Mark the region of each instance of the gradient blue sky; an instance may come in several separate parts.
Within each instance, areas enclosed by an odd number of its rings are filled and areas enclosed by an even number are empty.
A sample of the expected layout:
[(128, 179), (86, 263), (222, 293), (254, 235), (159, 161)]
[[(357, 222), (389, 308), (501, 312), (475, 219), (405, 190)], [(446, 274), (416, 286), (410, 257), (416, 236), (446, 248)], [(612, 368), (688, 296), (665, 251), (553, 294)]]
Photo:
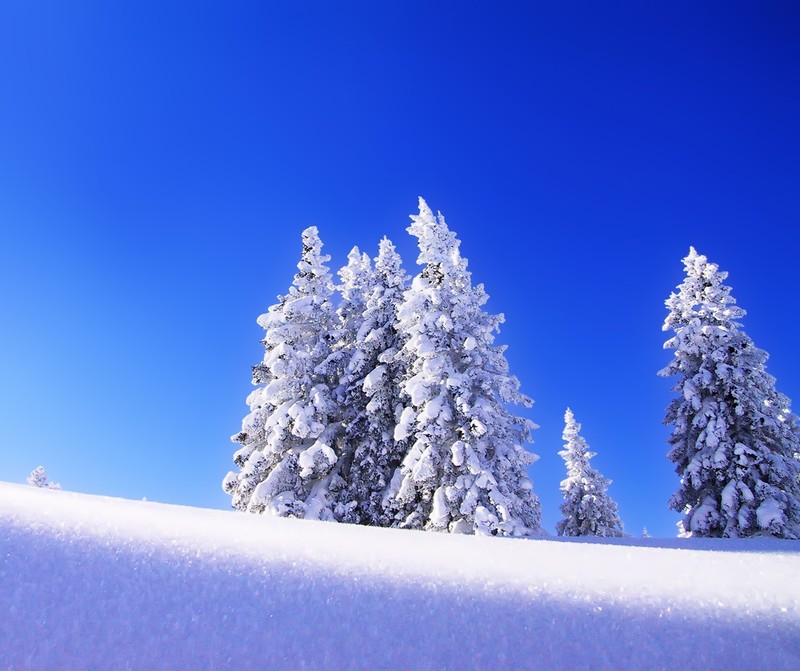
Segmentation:
[(0, 479), (19, 482), (39, 463), (68, 490), (225, 509), (230, 500), (219, 488), (235, 450), (228, 436), (238, 431), (263, 333), (254, 320), (291, 284), (304, 227), (317, 225), (336, 270), (353, 244), (374, 255), (382, 235), (393, 239), (412, 273), (417, 250), (404, 229), (422, 194), (460, 236), (475, 281), (486, 283), (490, 310), (507, 314), (501, 335), (513, 370), (537, 404), (525, 414), (541, 425), (532, 449), (542, 457), (531, 470), (549, 530), (559, 517), (563, 412), (571, 405), (631, 533), (674, 536), (676, 517), (665, 502), (678, 483), (666, 454), (664, 418), (671, 383), (655, 375), (671, 356), (662, 349), (663, 300), (683, 278), (681, 260), (691, 244), (727, 271), (751, 338), (771, 354), (769, 367), (784, 394), (800, 400), (800, 365), (797, 358), (800, 185), (800, 8), (794, 2), (624, 3), (419, 2), (44, 2), (9, 0), (0, 7)]

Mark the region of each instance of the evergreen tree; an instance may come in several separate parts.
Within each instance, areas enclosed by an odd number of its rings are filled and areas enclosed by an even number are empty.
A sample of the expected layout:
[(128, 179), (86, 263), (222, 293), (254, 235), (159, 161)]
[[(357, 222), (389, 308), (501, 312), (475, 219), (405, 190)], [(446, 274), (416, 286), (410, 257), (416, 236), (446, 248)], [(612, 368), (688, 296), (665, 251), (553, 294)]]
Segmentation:
[(44, 488), (54, 490), (60, 490), (61, 488), (60, 484), (49, 481), (48, 477), (45, 473), (45, 470), (43, 466), (37, 466), (30, 474), (26, 480), (28, 484), (40, 488)]
[(359, 328), (354, 336), (351, 356), (344, 377), (346, 388), (343, 405), (348, 415), (344, 441), (352, 455), (347, 474), (348, 487), (344, 490), (343, 509), (339, 512), (343, 521), (386, 527), (391, 521), (384, 511), (384, 494), (394, 471), (401, 462), (405, 447), (403, 441), (394, 440), (394, 430), (402, 407), (398, 382), (404, 375), (403, 362), (399, 354), (402, 347), (402, 340), (397, 328), (397, 311), (402, 299), (407, 280), (400, 258), (391, 242), (385, 238), (381, 241), (370, 284), (365, 292), (366, 299)]
[(243, 420), (241, 432), (231, 438), (243, 446), (233, 455), (240, 472), (229, 472), (223, 482), (223, 489), (232, 496), (232, 505), (238, 509), (258, 513), (319, 519), (332, 519), (333, 493), (343, 486), (336, 469), (340, 449), (339, 440), (341, 424), (334, 394), (337, 382), (332, 353), (336, 317), (331, 300), (333, 289), (330, 272), (325, 264), (331, 258), (321, 253), (322, 245), (315, 227), (304, 230), (302, 256), (290, 291), (257, 320), (265, 330), (265, 352), (262, 362), (253, 367), (253, 384), (259, 386), (246, 399), (251, 411)]
[(659, 374), (679, 378), (672, 390), (678, 393), (667, 409), (665, 423), (673, 425), (669, 456), (680, 478), (680, 487), (670, 499), (670, 508), (685, 514), (680, 526), (686, 534), (715, 537), (740, 537), (764, 534), (787, 538), (800, 538), (800, 464), (793, 456), (800, 451), (796, 417), (790, 410), (790, 400), (776, 391), (774, 378), (766, 372), (767, 353), (757, 348), (741, 328), (740, 319), (745, 315), (723, 282), (728, 275), (692, 248), (683, 261), (687, 277), (666, 302), (669, 312), (663, 328), (675, 332), (663, 347), (674, 350), (674, 358)]
[(363, 411), (363, 404), (354, 403), (352, 388), (354, 381), (350, 371), (361, 354), (355, 343), (363, 321), (367, 294), (370, 290), (372, 279), (372, 271), (369, 255), (361, 253), (358, 247), (353, 247), (348, 255), (348, 263), (337, 272), (341, 282), (336, 288), (340, 296), (330, 361), (330, 368), (336, 379), (335, 400), (340, 410), (343, 432), (340, 455), (337, 469), (344, 485), (337, 492), (334, 508), (334, 518), (340, 521), (350, 521), (347, 513), (355, 507), (356, 502), (350, 500), (347, 484), (355, 446), (347, 437), (347, 428), (358, 414)]
[(589, 446), (580, 434), (581, 425), (577, 423), (571, 410), (567, 408), (565, 415), (565, 427), (562, 437), (565, 442), (564, 449), (558, 453), (566, 463), (567, 477), (560, 485), (564, 500), (560, 508), (564, 517), (556, 525), (557, 533), (562, 536), (591, 536), (614, 537), (624, 536), (623, 525), (618, 515), (616, 502), (607, 494), (607, 487), (611, 481), (604, 477), (590, 466), (590, 459), (596, 454), (589, 451)]
[(394, 433), (396, 441), (408, 440), (410, 447), (390, 486), (386, 501), (397, 525), (410, 528), (497, 535), (524, 535), (540, 530), (540, 507), (525, 469), (536, 457), (523, 449), (534, 423), (509, 413), (508, 402), (530, 406), (533, 402), (519, 391), (519, 381), (509, 373), (503, 347), (493, 346), (494, 334), (503, 320), (502, 315), (489, 315), (482, 308), (488, 298), (481, 284), (473, 287), (466, 260), (459, 253), (459, 242), (440, 214), (435, 217), (423, 199), (408, 231), (420, 241), (418, 262), (425, 268), (415, 277), (399, 311), (399, 329), (406, 340), (401, 353), (407, 372), (401, 386), (407, 399)]
[[(358, 404), (352, 396), (353, 377), (350, 371), (361, 354), (355, 343), (363, 322), (366, 299), (372, 280), (372, 271), (369, 256), (361, 253), (357, 246), (348, 253), (348, 263), (337, 272), (341, 281), (336, 288), (341, 298), (336, 313), (336, 320), (328, 369), (336, 383), (334, 398), (337, 405), (345, 434), (341, 442), (341, 451), (338, 461), (337, 470), (343, 484), (347, 481), (355, 447), (346, 435), (346, 428), (358, 413), (363, 411), (363, 404)], [(345, 520), (347, 512), (357, 504), (348, 498), (348, 488), (343, 486), (338, 489), (334, 507), (334, 517), (338, 520)]]
[(334, 353), (330, 359), (336, 363), (332, 369), (336, 371), (339, 379), (339, 399), (351, 382), (348, 373), (353, 358), (360, 356), (359, 349), (356, 345), (357, 338), (363, 324), (367, 298), (372, 286), (373, 278), (370, 259), (366, 253), (361, 253), (358, 247), (354, 247), (348, 255), (348, 263), (338, 273), (341, 282), (337, 288), (341, 298), (336, 314), (337, 318), (333, 348)]

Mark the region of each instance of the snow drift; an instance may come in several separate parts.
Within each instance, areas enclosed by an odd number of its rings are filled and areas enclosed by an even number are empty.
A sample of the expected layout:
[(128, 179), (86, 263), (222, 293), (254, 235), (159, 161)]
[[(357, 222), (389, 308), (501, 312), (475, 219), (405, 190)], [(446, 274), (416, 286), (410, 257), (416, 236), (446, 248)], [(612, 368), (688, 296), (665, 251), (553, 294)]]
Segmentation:
[(0, 483), (0, 669), (42, 669), (498, 669), (799, 669), (800, 661), (800, 542), (767, 539), (573, 542), (480, 538), (270, 518), (45, 490)]

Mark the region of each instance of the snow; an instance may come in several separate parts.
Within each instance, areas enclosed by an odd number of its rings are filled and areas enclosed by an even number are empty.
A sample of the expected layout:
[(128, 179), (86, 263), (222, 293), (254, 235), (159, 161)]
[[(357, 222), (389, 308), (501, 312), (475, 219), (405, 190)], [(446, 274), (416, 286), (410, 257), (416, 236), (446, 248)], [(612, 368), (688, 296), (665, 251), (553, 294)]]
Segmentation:
[(416, 413), (412, 407), (405, 407), (402, 412), (394, 431), (394, 439), (397, 441), (403, 440), (409, 436), (413, 427), (413, 424), (416, 418)]
[(367, 375), (365, 376), (362, 387), (364, 392), (369, 395), (373, 393), (383, 383), (386, 372), (386, 365), (379, 365)]
[(337, 457), (333, 449), (328, 445), (322, 442), (318, 441), (299, 454), (298, 463), (300, 467), (300, 477), (305, 478), (314, 477), (319, 471), (327, 472), (332, 465), (336, 463)]
[(18, 671), (22, 669), (293, 669), (704, 669), (800, 669), (800, 542), (771, 539), (607, 539), (571, 541), (490, 538), (363, 527), (190, 508), (85, 495), (0, 483), (0, 669)]
[(779, 528), (785, 519), (783, 508), (775, 499), (767, 499), (760, 505), (756, 511), (759, 527), (765, 529), (769, 529), (773, 527)]

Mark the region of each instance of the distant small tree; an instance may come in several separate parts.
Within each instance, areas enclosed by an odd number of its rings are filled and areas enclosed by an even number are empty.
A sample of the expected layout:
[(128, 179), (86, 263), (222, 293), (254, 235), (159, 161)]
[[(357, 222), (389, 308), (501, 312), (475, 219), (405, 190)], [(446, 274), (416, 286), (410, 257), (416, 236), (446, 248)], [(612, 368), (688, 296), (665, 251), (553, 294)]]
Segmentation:
[(641, 537), (644, 538), (650, 538), (651, 536), (646, 526), (644, 528), (643, 526)]
[(558, 534), (564, 536), (588, 536), (617, 537), (624, 536), (623, 525), (618, 515), (616, 502), (609, 496), (606, 490), (611, 481), (604, 477), (590, 466), (590, 459), (596, 454), (589, 451), (588, 445), (580, 433), (581, 424), (577, 423), (571, 410), (568, 407), (565, 414), (564, 449), (558, 453), (565, 461), (568, 477), (560, 483), (564, 500), (560, 508), (564, 518), (558, 522), (556, 528)]
[(740, 537), (765, 534), (785, 538), (800, 538), (800, 462), (794, 457), (800, 450), (796, 415), (790, 411), (790, 400), (775, 390), (775, 380), (766, 370), (767, 352), (757, 348), (738, 322), (746, 313), (737, 305), (730, 288), (722, 283), (728, 275), (692, 248), (683, 261), (687, 277), (666, 302), (669, 313), (662, 328), (675, 333), (663, 346), (674, 351), (673, 360), (658, 374), (678, 378), (673, 390), (678, 393), (666, 410), (665, 423), (673, 426), (668, 455), (680, 479), (680, 486), (670, 499), (670, 508), (685, 515), (678, 528), (682, 535)]
[(61, 488), (60, 484), (49, 481), (43, 466), (37, 466), (30, 474), (27, 479), (27, 483), (36, 487), (54, 490), (60, 490)]

